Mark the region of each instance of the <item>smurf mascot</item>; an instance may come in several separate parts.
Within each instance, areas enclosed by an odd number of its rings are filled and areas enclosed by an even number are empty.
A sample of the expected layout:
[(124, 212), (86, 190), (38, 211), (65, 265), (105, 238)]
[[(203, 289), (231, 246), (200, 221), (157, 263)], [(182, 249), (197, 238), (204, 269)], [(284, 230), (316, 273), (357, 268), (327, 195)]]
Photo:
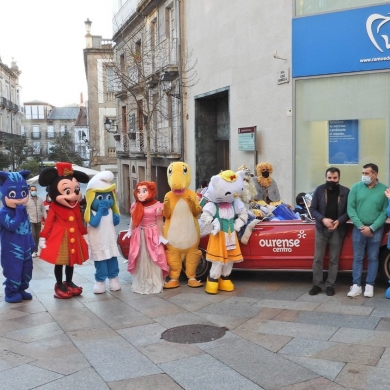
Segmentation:
[(209, 238), (206, 255), (206, 259), (212, 263), (205, 290), (208, 294), (217, 294), (218, 290), (225, 291), (234, 291), (234, 285), (230, 279), (230, 274), (234, 263), (243, 261), (238, 239), (236, 234), (247, 221), (248, 216), (247, 211), (245, 206), (239, 197), (243, 190), (243, 184), (245, 172), (241, 170), (236, 173), (230, 170), (226, 170), (212, 177), (207, 191), (205, 195), (209, 201), (204, 207), (201, 217), (201, 221), (205, 224), (212, 224), (213, 228)]
[(200, 239), (200, 230), (198, 220), (202, 210), (197, 197), (196, 193), (188, 188), (191, 181), (191, 173), (189, 165), (183, 162), (173, 162), (168, 166), (167, 173), (168, 182), (171, 189), (164, 198), (163, 214), (165, 218), (164, 233), (164, 238), (168, 241), (166, 255), (168, 264), (170, 268), (169, 274), (170, 280), (164, 284), (164, 288), (168, 289), (180, 287), (179, 278), (182, 267), (182, 258), (185, 257), (186, 265), (186, 274), (188, 278), (188, 286), (194, 288), (203, 286), (202, 282), (196, 280), (196, 270), (201, 258), (201, 253), (198, 247)]
[(94, 261), (96, 271), (95, 276), (95, 284), (93, 290), (95, 294), (105, 293), (106, 289), (106, 279), (109, 278), (109, 289), (112, 291), (117, 291), (121, 289), (118, 276), (119, 270), (117, 257), (119, 254), (117, 243), (115, 226), (119, 224), (120, 220), (120, 215), (116, 199), (115, 191), (116, 185), (111, 183), (114, 177), (113, 172), (107, 171), (102, 171), (94, 176), (89, 182), (87, 186), (86, 197), (86, 207), (84, 219), (88, 224), (87, 228), (88, 232), (90, 260)]
[(23, 300), (32, 300), (32, 295), (25, 291), (29, 286), (32, 275), (33, 264), (32, 259), (32, 254), (35, 249), (35, 244), (32, 237), (31, 227), (25, 205), (27, 204), (29, 193), (26, 178), (28, 178), (30, 171), (25, 170), (18, 172), (4, 172), (0, 171), (0, 195), (2, 200), (3, 206), (0, 210), (0, 231), (1, 253), (1, 265), (3, 269), (5, 292), (5, 301), (11, 303), (17, 303)]
[[(39, 176), (39, 184), (42, 186), (48, 186), (48, 194), (52, 200), (49, 213), (43, 229), (40, 234), (39, 242), (40, 256), (41, 259), (55, 265), (54, 272), (56, 280), (54, 297), (60, 299), (68, 299), (82, 294), (82, 287), (75, 285), (72, 280), (73, 278), (74, 264), (81, 264), (88, 259), (88, 248), (86, 240), (87, 231), (82, 222), (80, 206), (80, 202), (82, 195), (79, 183), (87, 183), (89, 179), (88, 175), (83, 172), (74, 170), (71, 163), (67, 162), (57, 162), (54, 167), (49, 167), (43, 170)], [(63, 281), (63, 266), (65, 266), (65, 281)]]

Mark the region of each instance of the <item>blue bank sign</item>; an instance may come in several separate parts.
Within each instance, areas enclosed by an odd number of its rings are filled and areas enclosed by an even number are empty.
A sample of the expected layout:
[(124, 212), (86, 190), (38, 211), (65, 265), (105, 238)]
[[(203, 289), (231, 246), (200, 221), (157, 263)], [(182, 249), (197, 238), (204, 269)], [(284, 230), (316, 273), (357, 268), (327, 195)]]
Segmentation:
[(390, 69), (390, 4), (378, 6), (297, 18), (293, 19), (292, 32), (292, 77), (300, 77), (340, 73)]

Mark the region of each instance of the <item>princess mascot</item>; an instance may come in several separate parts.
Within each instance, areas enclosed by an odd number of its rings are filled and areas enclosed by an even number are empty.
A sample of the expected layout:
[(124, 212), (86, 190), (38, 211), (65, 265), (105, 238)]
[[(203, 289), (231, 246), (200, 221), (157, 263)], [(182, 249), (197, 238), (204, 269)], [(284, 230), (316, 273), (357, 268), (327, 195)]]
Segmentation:
[[(48, 186), (48, 193), (52, 201), (46, 222), (43, 229), (40, 234), (39, 245), (41, 259), (46, 261), (55, 265), (54, 272), (56, 280), (54, 297), (61, 299), (68, 299), (74, 296), (79, 296), (82, 292), (82, 288), (72, 282), (75, 263), (80, 265), (88, 259), (87, 230), (83, 224), (80, 207), (80, 202), (82, 195), (79, 183), (87, 183), (90, 179), (84, 172), (73, 170), (71, 163), (65, 162), (57, 162), (55, 166), (44, 169), (39, 176), (39, 184), (44, 187)], [(63, 266), (65, 266), (65, 281), (63, 281)]]
[(4, 172), (0, 171), (0, 194), (3, 206), (0, 210), (0, 231), (1, 253), (1, 265), (3, 269), (5, 292), (5, 301), (11, 303), (17, 303), (23, 300), (32, 300), (32, 295), (25, 291), (29, 286), (32, 275), (33, 266), (32, 255), (35, 249), (35, 244), (33, 240), (30, 223), (26, 209), (29, 193), (28, 186), (26, 181), (31, 171), (24, 170), (19, 172)]
[(130, 238), (130, 246), (128, 258), (128, 270), (132, 275), (132, 291), (139, 294), (148, 294), (159, 293), (163, 290), (165, 276), (169, 275), (164, 246), (167, 242), (163, 236), (163, 205), (155, 198), (157, 194), (156, 183), (154, 182), (143, 181), (136, 184), (134, 195), (135, 201), (130, 207), (131, 220), (128, 232), (124, 235), (123, 240)]
[(109, 289), (112, 291), (117, 291), (121, 289), (118, 276), (119, 272), (118, 259), (119, 251), (118, 251), (115, 226), (119, 225), (120, 219), (120, 215), (115, 193), (116, 185), (111, 183), (115, 175), (110, 171), (102, 171), (95, 175), (88, 183), (85, 197), (86, 199), (86, 209), (84, 215), (84, 220), (88, 223), (87, 227), (89, 244), (89, 258), (94, 261), (95, 269), (95, 282), (93, 290), (95, 294), (105, 293), (106, 289), (106, 279), (109, 279)]

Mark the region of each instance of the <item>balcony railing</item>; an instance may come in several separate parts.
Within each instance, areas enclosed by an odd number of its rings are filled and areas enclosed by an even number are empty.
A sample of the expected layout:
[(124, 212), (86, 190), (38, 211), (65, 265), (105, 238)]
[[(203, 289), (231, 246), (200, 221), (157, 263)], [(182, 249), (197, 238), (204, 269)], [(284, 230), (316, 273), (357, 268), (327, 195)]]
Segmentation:
[(55, 138), (55, 133), (53, 130), (52, 132), (48, 131), (46, 133), (46, 138), (51, 139)]
[(116, 148), (114, 147), (109, 147), (108, 150), (108, 157), (111, 158), (116, 158)]
[(40, 131), (38, 132), (32, 132), (31, 134), (31, 138), (34, 139), (40, 139), (41, 137), (41, 133)]

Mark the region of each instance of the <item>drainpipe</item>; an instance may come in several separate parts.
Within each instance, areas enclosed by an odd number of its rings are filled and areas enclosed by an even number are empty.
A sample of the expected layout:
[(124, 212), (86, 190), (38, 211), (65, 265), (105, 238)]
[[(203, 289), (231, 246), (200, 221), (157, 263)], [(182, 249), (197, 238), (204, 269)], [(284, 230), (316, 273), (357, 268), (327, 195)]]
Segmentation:
[(184, 98), (182, 84), (182, 55), (181, 32), (181, 0), (178, 0), (178, 41), (179, 63), (179, 93), (180, 99), (179, 103), (180, 119), (180, 125), (181, 131), (180, 129), (181, 141), (181, 161), (184, 161), (184, 129), (183, 106), (183, 102)]

